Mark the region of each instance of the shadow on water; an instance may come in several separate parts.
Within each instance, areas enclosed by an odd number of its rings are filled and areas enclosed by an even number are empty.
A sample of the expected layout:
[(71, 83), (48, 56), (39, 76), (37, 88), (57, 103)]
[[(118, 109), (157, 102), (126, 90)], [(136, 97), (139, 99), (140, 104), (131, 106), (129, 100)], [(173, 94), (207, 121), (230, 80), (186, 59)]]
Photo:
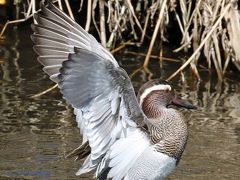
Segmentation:
[[(32, 49), (32, 44), (29, 37), (31, 33), (29, 25), (23, 25), (18, 29), (9, 28), (6, 34), (6, 39), (0, 41), (0, 82), (1, 86), (0, 93), (0, 163), (0, 179), (11, 179), (15, 178), (28, 179), (79, 179), (74, 175), (81, 163), (70, 159), (65, 159), (63, 156), (73, 148), (78, 146), (80, 139), (79, 134), (71, 108), (63, 101), (58, 90), (55, 90), (48, 94), (38, 99), (31, 99), (30, 96), (38, 93), (54, 85), (41, 70), (41, 66), (37, 63), (35, 54)], [(222, 85), (210, 79), (205, 71), (202, 72), (203, 81), (199, 84), (191, 77), (189, 72), (185, 71), (185, 76), (187, 80), (184, 84), (178, 79), (172, 81), (178, 92), (184, 97), (193, 101), (199, 108), (190, 115), (189, 111), (183, 111), (188, 118), (189, 130), (190, 131), (188, 144), (181, 161), (178, 167), (168, 179), (240, 179), (240, 158), (239, 154), (240, 144), (240, 81), (239, 77), (233, 80), (226, 79)], [(149, 73), (142, 70), (136, 71), (140, 66), (143, 61), (144, 57), (129, 54), (130, 48), (116, 55), (121, 66), (124, 67), (131, 76), (136, 91), (148, 78), (161, 77), (166, 78), (180, 66), (180, 62), (173, 62), (163, 61), (163, 71), (156, 60), (151, 61)], [(80, 179), (91, 179), (93, 174), (88, 174)], [(144, 50), (136, 50), (139, 53)]]

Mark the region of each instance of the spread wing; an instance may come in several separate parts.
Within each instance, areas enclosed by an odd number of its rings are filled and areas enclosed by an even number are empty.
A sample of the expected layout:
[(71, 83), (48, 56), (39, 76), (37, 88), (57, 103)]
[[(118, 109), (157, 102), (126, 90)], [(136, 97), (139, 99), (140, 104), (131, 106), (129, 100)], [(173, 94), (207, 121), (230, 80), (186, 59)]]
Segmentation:
[(32, 35), (32, 39), (35, 44), (34, 49), (39, 56), (38, 61), (45, 66), (43, 70), (50, 75), (50, 79), (57, 82), (59, 73), (59, 71), (62, 62), (67, 60), (69, 53), (74, 53), (74, 47), (83, 48), (100, 55), (102, 57), (107, 59), (111, 62), (118, 68), (118, 64), (112, 55), (103, 47), (99, 44), (93, 36), (89, 34), (84, 30), (75, 22), (56, 7), (52, 3), (48, 7), (44, 7), (41, 12), (34, 15), (34, 18), (37, 22), (37, 24), (33, 24), (32, 27), (34, 34)]
[(83, 136), (83, 143), (88, 142), (91, 149), (91, 153), (84, 162), (83, 166), (77, 174), (81, 174), (89, 171), (95, 168), (100, 162), (110, 148), (120, 137), (124, 137), (129, 127), (135, 128), (138, 123), (144, 121), (144, 116), (137, 102), (134, 90), (127, 74), (118, 64), (111, 54), (96, 41), (94, 37), (85, 32), (81, 27), (53, 5), (49, 5), (40, 12), (34, 15), (34, 19), (38, 22), (32, 26), (34, 33), (31, 38), (35, 44), (34, 48), (39, 56), (37, 60), (45, 66), (43, 69), (50, 77), (50, 79), (57, 83), (65, 100), (73, 106), (77, 122)]

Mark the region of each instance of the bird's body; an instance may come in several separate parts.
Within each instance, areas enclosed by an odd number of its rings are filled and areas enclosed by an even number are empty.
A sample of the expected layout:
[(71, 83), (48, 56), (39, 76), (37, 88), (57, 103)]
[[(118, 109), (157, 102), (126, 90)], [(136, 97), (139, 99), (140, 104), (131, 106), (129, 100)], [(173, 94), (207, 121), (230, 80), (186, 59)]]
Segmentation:
[(82, 29), (80, 26), (52, 4), (41, 11), (33, 16), (38, 23), (32, 26), (34, 33), (31, 38), (35, 44), (34, 48), (38, 55), (39, 62), (45, 66), (44, 70), (50, 77), (50, 79), (57, 83), (64, 98), (73, 107), (77, 122), (83, 137), (82, 145), (72, 152), (69, 156), (77, 156), (78, 159), (85, 159), (84, 163), (76, 174), (81, 175), (92, 170), (96, 170), (96, 178), (101, 179), (129, 180), (152, 179), (162, 179), (168, 175), (175, 167), (180, 159), (187, 141), (187, 127), (181, 114), (176, 110), (167, 106), (173, 104), (193, 109), (192, 105), (178, 98), (168, 82), (161, 80), (152, 80), (143, 85), (136, 98), (130, 79), (125, 71), (119, 66), (117, 62), (111, 54), (95, 40), (95, 38)]

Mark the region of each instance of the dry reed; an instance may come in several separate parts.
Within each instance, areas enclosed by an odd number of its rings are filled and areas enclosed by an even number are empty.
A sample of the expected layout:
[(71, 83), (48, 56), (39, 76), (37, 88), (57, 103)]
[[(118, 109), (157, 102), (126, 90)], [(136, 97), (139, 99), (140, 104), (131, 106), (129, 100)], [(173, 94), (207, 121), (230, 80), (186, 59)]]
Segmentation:
[[(176, 52), (182, 51), (187, 52), (193, 52), (192, 56), (171, 76), (167, 79), (171, 79), (189, 65), (196, 77), (200, 80), (200, 76), (198, 72), (199, 59), (204, 56), (209, 69), (215, 68), (219, 80), (223, 80), (224, 75), (227, 71), (231, 61), (240, 72), (240, 35), (240, 17), (237, 0), (197, 0), (193, 1), (189, 0), (151, 0), (153, 1), (141, 0), (134, 1), (126, 0), (80, 0), (80, 11), (85, 5), (87, 9), (86, 14), (87, 18), (85, 28), (88, 31), (92, 22), (95, 27), (99, 35), (102, 45), (110, 49), (114, 48), (118, 42), (124, 42), (123, 32), (127, 32), (131, 37), (127, 36), (126, 40), (133, 40), (138, 44), (142, 44), (146, 38), (151, 40), (143, 65), (146, 69), (147, 68), (154, 44), (159, 43), (160, 46), (163, 41), (167, 41), (167, 24), (174, 24), (170, 15), (174, 15), (176, 23), (176, 28), (180, 29), (180, 34), (181, 40), (178, 48), (172, 51)], [(25, 14), (25, 18), (17, 21), (21, 22), (32, 16), (35, 11), (35, 0), (29, 1), (29, 9)], [(74, 19), (68, 0), (64, 0), (69, 15)], [(162, 48), (159, 49), (160, 60), (162, 63)], [(57, 0), (60, 8), (62, 6), (61, 1)], [(15, 21), (7, 23), (15, 23)]]
[[(110, 36), (106, 35), (106, 29), (101, 29), (100, 35), (101, 42), (105, 42), (105, 38), (110, 37), (106, 40), (108, 48), (113, 48), (117, 40), (122, 38), (122, 34), (125, 30), (132, 34), (134, 39), (142, 43), (147, 36), (145, 33), (151, 31), (151, 27), (155, 27), (153, 32), (151, 35), (151, 41), (145, 59), (143, 66), (146, 68), (150, 59), (153, 47), (155, 43), (161, 43), (162, 41), (166, 41), (167, 34), (166, 27), (170, 23), (170, 13), (173, 13), (177, 22), (177, 25), (181, 32), (181, 41), (178, 48), (173, 51), (176, 52), (183, 51), (187, 52), (190, 51), (194, 53), (178, 71), (168, 78), (169, 80), (184, 69), (189, 64), (195, 76), (200, 80), (200, 76), (198, 72), (198, 61), (202, 54), (205, 58), (209, 69), (214, 68), (216, 70), (219, 80), (222, 80), (230, 62), (232, 62), (240, 72), (240, 50), (238, 52), (240, 39), (240, 19), (237, 0), (221, 0), (217, 1), (209, 0), (198, 0), (194, 1), (180, 0), (161, 0), (146, 1), (139, 0), (133, 4), (128, 0), (110, 0), (105, 2), (106, 8), (104, 12), (100, 9), (102, 8), (99, 4), (100, 12), (100, 17), (104, 16), (108, 16), (107, 21), (105, 22), (104, 19), (100, 18), (100, 27), (107, 23)], [(95, 7), (92, 11), (98, 11)], [(106, 12), (107, 10), (107, 15), (101, 14)], [(96, 21), (95, 16), (91, 17)], [(158, 35), (160, 39), (156, 40)], [(160, 57), (162, 53), (160, 48)], [(105, 36), (102, 35), (103, 32)]]

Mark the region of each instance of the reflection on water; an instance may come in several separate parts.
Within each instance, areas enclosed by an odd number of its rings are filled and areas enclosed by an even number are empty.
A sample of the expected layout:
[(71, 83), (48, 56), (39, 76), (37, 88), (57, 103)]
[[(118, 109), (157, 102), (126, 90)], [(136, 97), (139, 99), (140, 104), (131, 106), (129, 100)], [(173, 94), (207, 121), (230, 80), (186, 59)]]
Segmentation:
[[(30, 179), (79, 179), (74, 175), (80, 165), (80, 162), (74, 162), (73, 159), (65, 159), (63, 156), (73, 148), (78, 146), (80, 139), (78, 130), (70, 107), (62, 100), (58, 90), (55, 90), (48, 94), (38, 99), (31, 99), (30, 96), (38, 93), (54, 85), (41, 70), (41, 66), (36, 61), (36, 56), (32, 49), (32, 44), (29, 37), (30, 32), (28, 24), (20, 27), (18, 30), (8, 29), (5, 40), (0, 41), (0, 82), (1, 86), (0, 93), (0, 163), (0, 179), (11, 179), (15, 178)], [(187, 147), (182, 159), (177, 169), (168, 179), (236, 179), (240, 179), (240, 158), (239, 154), (240, 144), (240, 79), (230, 80), (226, 79), (222, 85), (208, 79), (206, 72), (202, 72), (202, 76), (206, 77), (199, 85), (189, 74), (189, 72), (185, 72), (186, 83), (182, 83), (179, 79), (174, 80), (173, 83), (177, 90), (183, 97), (191, 99), (199, 108), (190, 115), (189, 111), (184, 111), (188, 119), (189, 129), (190, 133)], [(123, 53), (115, 56), (120, 60), (120, 64), (126, 69), (131, 76), (135, 88), (138, 89), (142, 83), (147, 81), (148, 78), (167, 77), (180, 65), (180, 62), (173, 62), (163, 61), (164, 72), (156, 60), (151, 61), (150, 68), (151, 71), (147, 72), (141, 69), (137, 71), (144, 57), (131, 55), (128, 51), (131, 51), (131, 47)], [(80, 178), (83, 179), (91, 179), (92, 175), (90, 174)]]

